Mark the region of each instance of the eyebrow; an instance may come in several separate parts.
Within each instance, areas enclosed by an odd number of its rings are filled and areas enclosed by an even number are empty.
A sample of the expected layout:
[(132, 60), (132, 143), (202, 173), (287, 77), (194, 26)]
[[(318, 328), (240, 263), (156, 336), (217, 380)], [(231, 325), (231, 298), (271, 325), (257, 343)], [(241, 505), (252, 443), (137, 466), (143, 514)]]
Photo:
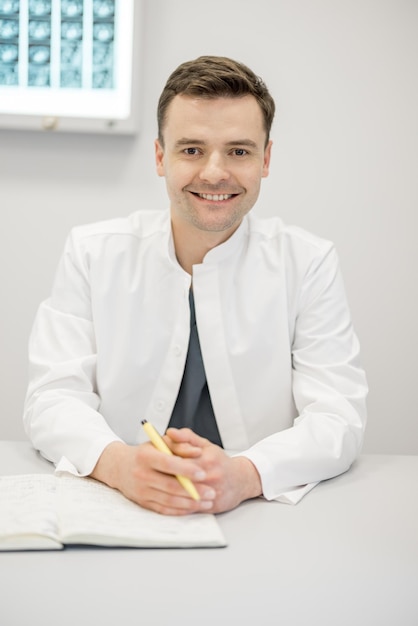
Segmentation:
[[(200, 139), (197, 139), (185, 137), (176, 141), (176, 147), (180, 147), (188, 145), (199, 146), (206, 145), (207, 142)], [(238, 146), (246, 146), (254, 149), (258, 148), (257, 144), (253, 141), (249, 139), (241, 139), (239, 140), (233, 140), (228, 142), (224, 145), (231, 147)]]

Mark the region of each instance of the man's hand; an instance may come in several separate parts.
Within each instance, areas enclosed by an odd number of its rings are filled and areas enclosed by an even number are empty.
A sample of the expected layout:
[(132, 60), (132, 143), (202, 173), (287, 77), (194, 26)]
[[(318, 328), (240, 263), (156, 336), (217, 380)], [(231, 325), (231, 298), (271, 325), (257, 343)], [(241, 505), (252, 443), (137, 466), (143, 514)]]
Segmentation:
[[(91, 476), (122, 492), (126, 497), (146, 508), (166, 515), (182, 515), (197, 512), (219, 513), (233, 509), (243, 501), (261, 495), (262, 490), (260, 477), (254, 465), (245, 457), (229, 457), (222, 448), (199, 436), (187, 428), (178, 429), (170, 428), (164, 438), (174, 455), (168, 455), (159, 451), (150, 443), (132, 446), (119, 442), (111, 443), (103, 452)], [(176, 475), (186, 476), (192, 480), (201, 498), (200, 502), (193, 500), (176, 479)]]
[[(107, 446), (100, 457), (91, 475), (94, 478), (122, 492), (127, 498), (148, 509), (167, 515), (182, 515), (197, 512), (212, 512), (215, 495), (215, 490), (206, 484), (206, 474), (202, 467), (197, 461), (202, 452), (198, 446), (189, 446), (187, 458), (168, 455), (159, 451), (150, 443), (146, 443), (135, 446), (131, 446), (121, 442), (115, 442)], [(194, 501), (176, 479), (176, 475), (186, 476), (192, 480), (201, 497), (200, 501)], [(164, 437), (166, 443), (171, 447), (170, 438)]]
[(185, 428), (179, 429), (169, 428), (166, 436), (171, 440), (170, 447), (174, 454), (185, 459), (194, 459), (195, 463), (202, 469), (206, 476), (204, 480), (205, 486), (213, 489), (216, 495), (210, 511), (214, 513), (222, 512), (233, 509), (245, 500), (256, 497), (262, 494), (262, 487), (259, 474), (252, 462), (244, 456), (229, 457), (222, 448), (199, 436), (189, 429)]

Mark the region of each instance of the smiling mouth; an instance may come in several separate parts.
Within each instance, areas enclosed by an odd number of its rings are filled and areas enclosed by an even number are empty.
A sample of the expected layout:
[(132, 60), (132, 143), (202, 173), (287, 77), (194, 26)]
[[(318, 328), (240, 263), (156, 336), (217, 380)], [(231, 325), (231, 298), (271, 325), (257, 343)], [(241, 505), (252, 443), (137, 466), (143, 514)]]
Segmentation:
[(195, 195), (202, 199), (210, 201), (218, 202), (228, 200), (233, 197), (234, 197), (239, 194), (216, 194), (198, 193), (194, 193), (194, 195)]

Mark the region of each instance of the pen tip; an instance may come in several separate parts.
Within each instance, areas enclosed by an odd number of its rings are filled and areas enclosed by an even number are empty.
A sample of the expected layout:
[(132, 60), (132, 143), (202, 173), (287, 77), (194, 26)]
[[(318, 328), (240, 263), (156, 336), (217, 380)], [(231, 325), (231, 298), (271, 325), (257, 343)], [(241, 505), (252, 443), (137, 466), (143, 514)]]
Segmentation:
[(147, 421), (146, 418), (145, 420), (144, 418), (141, 422), (142, 426), (143, 425), (148, 422)]

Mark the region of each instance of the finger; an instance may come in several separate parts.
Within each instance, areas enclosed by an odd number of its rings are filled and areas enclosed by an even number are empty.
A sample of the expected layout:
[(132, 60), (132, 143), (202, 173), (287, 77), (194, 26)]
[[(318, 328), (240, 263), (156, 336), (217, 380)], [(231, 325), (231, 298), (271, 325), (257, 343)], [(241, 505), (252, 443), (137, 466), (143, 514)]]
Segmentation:
[(206, 512), (213, 508), (215, 498), (216, 494), (215, 490), (209, 487), (200, 485), (199, 490), (200, 500), (196, 501), (190, 497), (179, 482), (168, 476), (164, 475), (158, 475), (154, 473), (145, 493), (142, 497), (142, 504), (148, 508), (167, 514), (184, 514), (198, 512)]
[(197, 459), (202, 455), (203, 449), (202, 447), (195, 446), (188, 443), (176, 443), (171, 440), (170, 448), (174, 455), (184, 458)]
[(175, 506), (175, 502), (162, 503), (160, 500), (151, 500), (144, 504), (143, 505), (144, 507), (164, 515), (179, 516), (189, 515), (197, 513), (203, 513), (212, 512), (213, 506), (213, 502), (207, 502), (202, 501), (198, 503), (193, 502), (193, 504), (185, 507), (179, 506)]
[(198, 482), (204, 481), (206, 477), (206, 473), (201, 466), (191, 460), (175, 454), (169, 455), (157, 450), (151, 444), (147, 451), (148, 457), (148, 466), (153, 470), (162, 474), (173, 476), (181, 475)]
[(165, 436), (164, 437), (171, 450), (175, 455), (187, 458), (198, 458), (201, 454), (204, 447), (210, 443), (208, 440), (201, 437), (188, 428), (177, 429), (175, 428), (169, 428)]
[[(188, 442), (183, 442), (183, 441), (179, 443), (173, 440), (169, 435), (165, 434), (163, 438), (165, 442), (168, 446), (173, 454), (179, 456), (186, 458), (196, 458), (200, 456), (202, 451), (202, 447), (200, 446), (192, 445)], [(174, 428), (169, 430), (175, 430)]]
[(213, 445), (209, 440), (205, 438), (200, 436), (192, 430), (188, 428), (183, 428), (179, 429), (175, 428), (169, 428), (166, 432), (167, 436), (171, 439), (173, 443), (186, 443), (192, 446), (200, 448), (205, 447), (209, 445)]

